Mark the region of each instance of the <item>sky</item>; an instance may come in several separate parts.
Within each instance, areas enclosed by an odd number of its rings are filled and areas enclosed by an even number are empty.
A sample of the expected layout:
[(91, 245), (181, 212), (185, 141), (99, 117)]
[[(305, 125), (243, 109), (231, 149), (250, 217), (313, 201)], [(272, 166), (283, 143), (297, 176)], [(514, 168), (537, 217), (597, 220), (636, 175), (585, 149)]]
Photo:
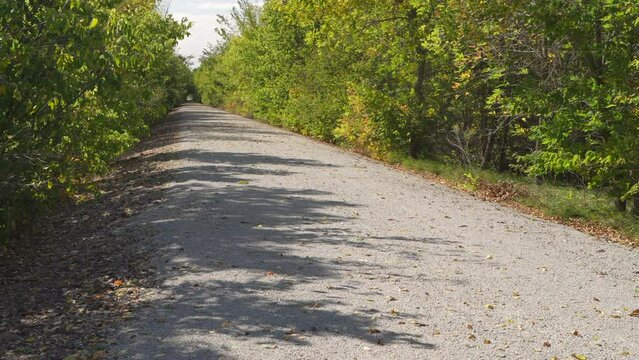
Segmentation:
[(188, 18), (193, 24), (189, 31), (191, 35), (179, 43), (177, 50), (179, 54), (186, 56), (193, 56), (192, 62), (194, 67), (199, 66), (199, 58), (203, 51), (209, 43), (214, 44), (220, 39), (214, 29), (218, 27), (217, 18), (218, 14), (225, 15), (229, 14), (232, 8), (237, 5), (237, 0), (165, 0), (166, 3), (170, 3), (169, 12), (177, 19)]

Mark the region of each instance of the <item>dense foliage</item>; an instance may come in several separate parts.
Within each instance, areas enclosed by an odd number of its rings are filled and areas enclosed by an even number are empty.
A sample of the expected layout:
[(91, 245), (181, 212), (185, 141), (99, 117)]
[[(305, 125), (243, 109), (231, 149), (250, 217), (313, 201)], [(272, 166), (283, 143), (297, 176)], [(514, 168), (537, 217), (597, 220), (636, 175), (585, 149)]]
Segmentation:
[(158, 12), (156, 0), (56, 0), (52, 1), (28, 0), (3, 0), (0, 4), (0, 240), (15, 231), (21, 222), (28, 222), (42, 205), (71, 194), (90, 180), (90, 176), (104, 171), (111, 160), (120, 154), (147, 132), (149, 125), (186, 97), (187, 85), (193, 81), (186, 60), (175, 55), (174, 50), (177, 40), (185, 36), (189, 25), (184, 20), (179, 22)]
[(329, 141), (340, 142), (380, 157), (394, 150), (415, 157), (431, 157), (504, 171), (509, 170), (604, 190), (617, 197), (619, 209), (625, 209), (625, 201), (639, 195), (639, 8), (634, 0), (473, 1), (459, 0), (287, 0), (267, 0), (262, 8), (243, 0), (230, 16), (221, 20), (223, 41), (206, 53), (194, 77), (204, 102), (247, 114)]

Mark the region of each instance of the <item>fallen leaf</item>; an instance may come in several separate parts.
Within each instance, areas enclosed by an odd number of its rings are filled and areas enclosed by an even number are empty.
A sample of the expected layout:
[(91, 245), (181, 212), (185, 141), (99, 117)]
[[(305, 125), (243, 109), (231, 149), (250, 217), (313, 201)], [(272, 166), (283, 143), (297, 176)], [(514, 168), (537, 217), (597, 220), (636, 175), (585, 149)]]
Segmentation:
[(383, 339), (378, 339), (377, 341), (377, 345), (382, 346), (384, 346), (384, 342)]
[(546, 341), (543, 343), (544, 348), (545, 347), (551, 347), (551, 346), (550, 342)]
[(469, 336), (468, 334), (468, 339), (472, 340), (476, 340), (476, 336), (474, 334), (470, 334)]
[(389, 297), (387, 301), (391, 302), (392, 301), (397, 301), (397, 299), (396, 298), (391, 296), (392, 297)]
[(398, 316), (399, 314), (399, 312), (395, 309), (391, 309), (390, 312), (390, 314), (394, 316)]
[(572, 334), (575, 336), (580, 336), (580, 334), (576, 329)]
[(629, 316), (634, 317), (639, 317), (639, 309), (635, 309), (635, 310), (631, 312)]
[(276, 274), (276, 273), (272, 271), (268, 271), (264, 274), (267, 276), (275, 276)]
[(484, 339), (483, 343), (487, 345), (491, 344), (492, 343), (491, 340), (487, 339)]
[(116, 287), (119, 287), (123, 285), (124, 283), (125, 282), (121, 279), (117, 279), (113, 281), (113, 285)]
[(587, 356), (586, 356), (582, 354), (574, 354), (572, 355), (575, 359), (580, 360), (587, 360)]
[(495, 309), (495, 305), (493, 304), (486, 304), (485, 306), (486, 308), (491, 310)]
[(369, 334), (374, 334), (381, 333), (381, 330), (374, 328), (370, 328), (368, 331)]
[(249, 181), (245, 180), (242, 180), (238, 181), (238, 184), (242, 185), (246, 185), (249, 184)]
[(92, 354), (89, 359), (92, 360), (102, 360), (107, 358), (107, 354), (106, 351), (100, 350), (101, 351), (97, 351)]
[(83, 356), (79, 354), (71, 354), (73, 355), (69, 355), (63, 358), (63, 360), (79, 360), (84, 359), (84, 356)]

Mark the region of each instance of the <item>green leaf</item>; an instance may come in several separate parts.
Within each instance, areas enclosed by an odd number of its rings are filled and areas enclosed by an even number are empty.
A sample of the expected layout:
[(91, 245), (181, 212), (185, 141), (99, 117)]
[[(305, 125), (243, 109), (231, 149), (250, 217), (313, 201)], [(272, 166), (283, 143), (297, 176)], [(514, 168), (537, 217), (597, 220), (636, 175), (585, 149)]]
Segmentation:
[(93, 29), (98, 26), (99, 20), (97, 18), (93, 18), (89, 26), (89, 29)]

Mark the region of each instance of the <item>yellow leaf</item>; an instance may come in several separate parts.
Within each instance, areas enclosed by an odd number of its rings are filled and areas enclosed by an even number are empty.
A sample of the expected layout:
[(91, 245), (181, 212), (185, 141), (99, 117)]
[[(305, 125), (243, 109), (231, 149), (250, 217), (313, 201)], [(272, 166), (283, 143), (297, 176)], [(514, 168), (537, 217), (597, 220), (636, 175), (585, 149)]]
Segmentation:
[(586, 356), (582, 354), (574, 354), (572, 355), (575, 359), (580, 360), (587, 360), (587, 356)]
[(89, 29), (93, 29), (93, 28), (97, 27), (97, 26), (99, 22), (100, 21), (96, 18), (93, 18), (89, 26)]

